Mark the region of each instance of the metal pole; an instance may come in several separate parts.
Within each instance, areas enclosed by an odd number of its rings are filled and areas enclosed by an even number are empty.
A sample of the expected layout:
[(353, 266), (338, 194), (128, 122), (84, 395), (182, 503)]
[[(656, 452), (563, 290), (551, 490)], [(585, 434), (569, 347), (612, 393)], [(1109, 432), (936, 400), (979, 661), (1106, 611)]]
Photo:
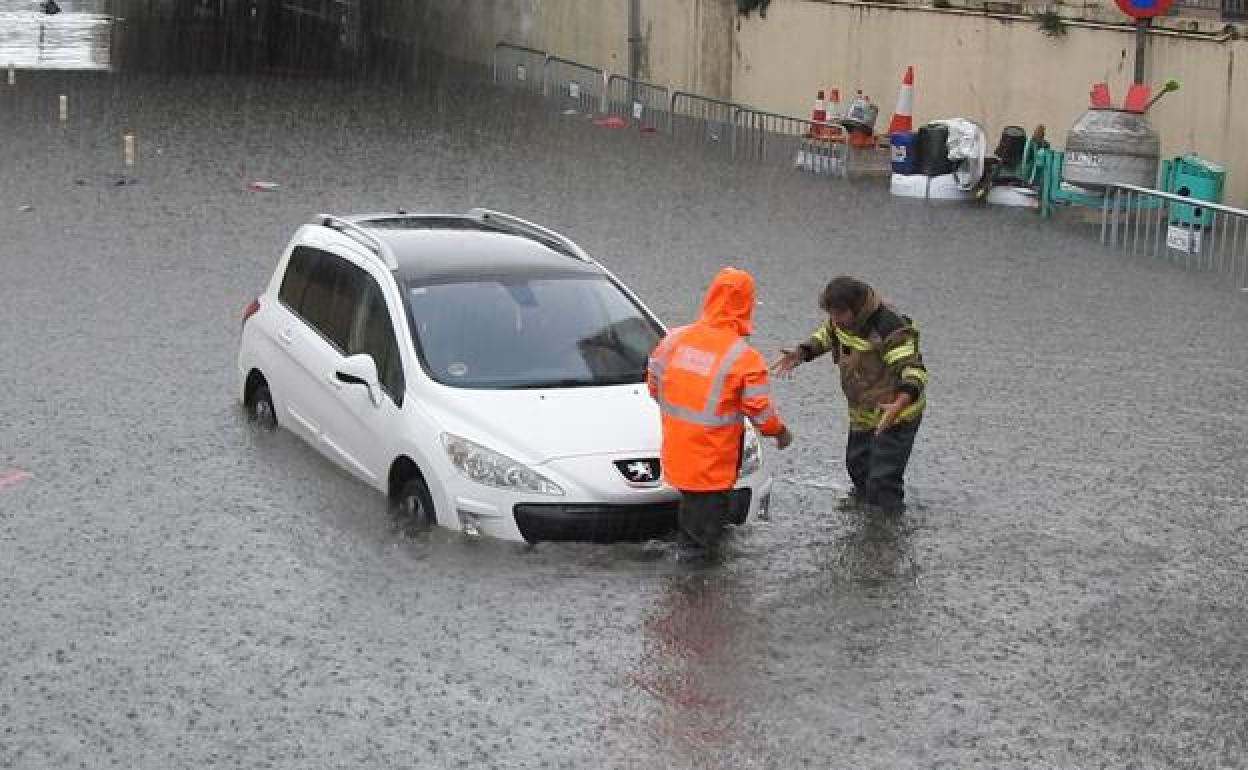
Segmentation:
[(1116, 192), (1116, 188), (1112, 188), (1107, 191), (1102, 200), (1100, 240), (1103, 247), (1106, 243), (1107, 227), (1108, 223), (1110, 206), (1110, 201)]
[(628, 50), (629, 84), (628, 102), (631, 106), (637, 99), (636, 81), (640, 80), (641, 50), (641, 19), (640, 0), (630, 0), (629, 5)]
[(1134, 83), (1145, 83), (1145, 53), (1148, 29), (1151, 24), (1151, 18), (1140, 18), (1136, 20), (1136, 47), (1134, 65)]

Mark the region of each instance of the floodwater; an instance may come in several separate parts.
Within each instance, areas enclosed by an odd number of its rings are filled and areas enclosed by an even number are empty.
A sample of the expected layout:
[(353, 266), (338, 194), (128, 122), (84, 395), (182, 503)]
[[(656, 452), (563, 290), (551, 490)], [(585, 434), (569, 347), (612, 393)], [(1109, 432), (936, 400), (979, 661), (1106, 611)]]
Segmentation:
[[(777, 166), (732, 165), (636, 131), (613, 131), (462, 79), (400, 85), (296, 79), (25, 73), (0, 91), (0, 331), (0, 767), (1073, 768), (1242, 768), (1248, 748), (1248, 497), (1246, 297), (1209, 276), (1102, 252), (1091, 228), (1074, 220), (1043, 224), (1033, 213), (891, 200), (881, 179), (839, 182)], [(815, 327), (817, 288), (842, 271), (867, 279), (921, 325), (931, 406), (911, 463), (909, 511), (879, 520), (844, 504), (844, 408), (831, 367), (813, 363), (777, 385), (778, 406), (798, 437), (791, 451), (767, 455), (779, 483), (770, 520), (748, 522), (722, 565), (684, 561), (668, 545), (516, 545), (471, 541), (451, 532), (406, 536), (380, 499), (285, 433), (257, 434), (241, 416), (233, 367), (241, 309), (264, 285), (292, 229), (318, 212), (461, 211), (481, 204), (560, 228), (607, 264), (671, 324), (693, 317), (706, 281), (725, 262), (753, 271), (760, 289), (754, 344), (770, 356)], [(124, 165), (123, 134), (136, 137), (137, 164)], [(277, 192), (249, 192), (250, 181), (277, 182)], [(68, 122), (58, 122), (59, 95), (67, 95)]]

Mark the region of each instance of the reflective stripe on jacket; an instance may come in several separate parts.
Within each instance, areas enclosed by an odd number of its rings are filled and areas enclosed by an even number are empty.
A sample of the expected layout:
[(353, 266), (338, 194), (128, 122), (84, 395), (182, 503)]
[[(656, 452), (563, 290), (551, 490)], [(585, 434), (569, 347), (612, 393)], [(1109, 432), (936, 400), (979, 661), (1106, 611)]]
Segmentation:
[(912, 402), (898, 414), (898, 422), (907, 422), (919, 416), (925, 408), (928, 374), (919, 349), (919, 333), (912, 321), (881, 302), (872, 293), (855, 323), (853, 331), (826, 322), (800, 347), (804, 360), (810, 360), (830, 351), (840, 370), (841, 382), (848, 402), (850, 430), (872, 430), (877, 426), (884, 410), (879, 405), (894, 401), (899, 392), (909, 392)]
[(754, 302), (753, 280), (747, 272), (725, 267), (713, 280), (704, 299), (702, 315), (696, 323), (672, 330), (658, 345), (650, 357), (647, 381), (650, 392), (660, 407), (663, 435), (661, 457), (665, 478), (675, 488), (692, 491), (710, 491), (732, 489), (737, 477), (745, 418), (749, 419), (764, 435), (778, 435), (785, 427), (771, 405), (767, 366), (761, 355), (747, 344), (743, 336), (749, 333)]

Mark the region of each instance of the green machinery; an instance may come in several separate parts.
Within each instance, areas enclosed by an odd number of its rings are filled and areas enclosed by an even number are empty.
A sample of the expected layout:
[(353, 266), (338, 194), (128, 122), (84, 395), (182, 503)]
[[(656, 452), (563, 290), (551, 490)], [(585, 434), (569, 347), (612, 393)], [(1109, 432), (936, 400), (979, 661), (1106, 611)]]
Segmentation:
[[(1066, 153), (1046, 146), (1035, 147), (1030, 157), (1030, 166), (1021, 178), (1038, 192), (1041, 218), (1049, 219), (1059, 206), (1079, 206), (1099, 209), (1104, 206), (1105, 198), (1103, 193), (1068, 184), (1063, 181), (1062, 174)], [(1162, 159), (1159, 180), (1169, 179), (1171, 161)], [(1155, 199), (1142, 197), (1134, 203), (1139, 207), (1143, 208), (1157, 205)]]
[[(998, 166), (993, 175), (997, 180), (1014, 179), (1038, 192), (1040, 217), (1047, 219), (1061, 206), (1077, 206), (1100, 209), (1106, 201), (1103, 193), (1065, 183), (1061, 177), (1066, 153), (1049, 146), (1041, 127), (1026, 141), (1020, 162), (1013, 166)], [(1191, 197), (1196, 200), (1221, 202), (1226, 173), (1221, 167), (1195, 155), (1189, 154), (1178, 158), (1161, 160), (1156, 190)], [(1173, 224), (1209, 226), (1213, 214), (1195, 205), (1173, 205), (1169, 214)], [(1139, 208), (1155, 207), (1158, 202), (1142, 195), (1132, 203)]]
[[(1008, 129), (1010, 145), (1006, 145), (1006, 134), (1002, 139), (1003, 147), (1012, 147), (1010, 154), (1015, 166), (996, 165), (986, 187), (1000, 180), (1013, 179), (1037, 192), (1041, 217), (1050, 218), (1059, 206), (1103, 207), (1105, 202), (1102, 180), (1110, 184), (1116, 176), (1104, 172), (1099, 160), (1087, 161), (1099, 155), (1105, 136), (1127, 131), (1140, 139), (1138, 149), (1156, 151), (1160, 141), (1148, 126), (1143, 116), (1162, 96), (1180, 90), (1179, 81), (1171, 79), (1153, 97), (1148, 86), (1138, 83), (1131, 86), (1122, 109), (1112, 109), (1108, 86), (1104, 83), (1093, 84), (1089, 108), (1072, 129), (1068, 139), (1073, 143), (1078, 136), (1080, 149), (1090, 150), (1072, 156), (1078, 174), (1072, 176), (1073, 185), (1063, 178), (1068, 159), (1064, 151), (1052, 148), (1046, 140), (1044, 127), (1040, 126), (1025, 142), (1021, 152), (1017, 152), (1017, 142), (1023, 132), (1015, 126)], [(1138, 166), (1122, 169), (1127, 178), (1139, 179), (1136, 184), (1202, 201), (1221, 202), (1226, 171), (1196, 155), (1189, 155), (1160, 161), (1157, 180), (1140, 179)], [(1206, 226), (1212, 221), (1212, 212), (1195, 205), (1173, 204), (1168, 207), (1171, 224)], [(1130, 204), (1142, 208), (1156, 208), (1159, 204), (1156, 198), (1136, 195)], [(1122, 121), (1139, 115), (1137, 123)]]

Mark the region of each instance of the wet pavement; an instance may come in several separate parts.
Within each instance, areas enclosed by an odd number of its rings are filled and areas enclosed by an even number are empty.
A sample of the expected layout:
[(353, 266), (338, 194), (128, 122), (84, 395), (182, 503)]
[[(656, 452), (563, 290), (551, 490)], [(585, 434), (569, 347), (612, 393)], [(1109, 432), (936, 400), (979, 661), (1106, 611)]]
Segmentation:
[[(1088, 225), (1042, 223), (1031, 213), (891, 200), (879, 179), (843, 184), (777, 167), (735, 166), (672, 147), (663, 137), (593, 128), (588, 121), (455, 81), (416, 87), (311, 80), (25, 73), (0, 92), (0, 313), (0, 767), (1162, 768), (1243, 768), (1248, 751), (1247, 555), (1248, 299), (1208, 276), (1101, 252)], [(770, 355), (814, 327), (817, 288), (840, 271), (866, 278), (919, 322), (932, 379), (929, 409), (910, 469), (911, 508), (902, 518), (878, 519), (844, 504), (843, 407), (831, 366), (808, 365), (776, 389), (798, 443), (767, 458), (780, 482), (771, 519), (750, 522), (720, 566), (684, 561), (668, 545), (514, 545), (402, 534), (380, 498), (286, 434), (253, 432), (238, 408), (233, 367), (241, 308), (262, 288), (289, 233), (315, 213), (467, 208), (496, 206), (564, 230), (611, 267), (672, 324), (691, 318), (707, 279), (727, 261), (755, 272), (761, 293), (754, 343)], [(124, 166), (124, 134), (136, 136), (137, 166)], [(58, 95), (68, 96), (69, 123), (58, 125)], [(277, 192), (249, 192), (250, 181), (278, 182)]]

